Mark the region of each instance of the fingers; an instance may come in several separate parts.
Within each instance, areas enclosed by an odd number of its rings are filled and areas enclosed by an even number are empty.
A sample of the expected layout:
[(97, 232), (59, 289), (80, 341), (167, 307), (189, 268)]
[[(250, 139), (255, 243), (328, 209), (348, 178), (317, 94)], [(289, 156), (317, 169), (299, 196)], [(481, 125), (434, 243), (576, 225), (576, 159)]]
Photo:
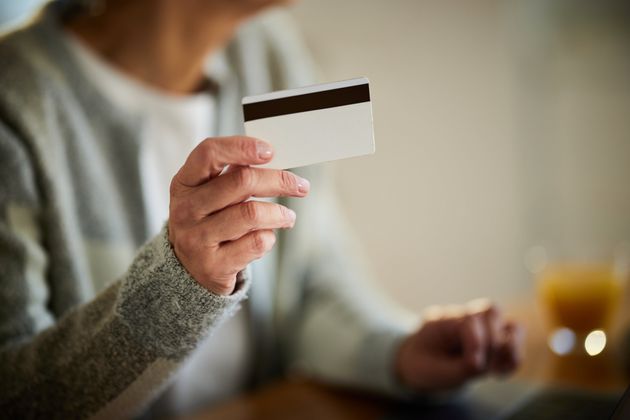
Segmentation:
[(482, 317), (488, 338), (487, 343), (487, 370), (494, 373), (502, 375), (509, 373), (517, 368), (520, 363), (523, 338), (523, 330), (519, 326), (512, 322), (508, 322), (504, 321), (502, 314), (498, 307), (486, 299), (479, 299), (471, 302), (467, 305), (473, 313)]
[[(430, 308), (431, 319), (425, 321), (419, 331), (408, 337), (401, 346), (396, 362), (396, 372), (406, 385), (422, 391), (445, 389), (456, 387), (482, 374), (491, 372), (504, 374), (513, 371), (518, 365), (521, 358), (522, 329), (513, 322), (502, 322), (499, 310), (491, 304), (475, 308), (467, 305), (457, 308), (453, 306)], [(499, 325), (499, 329), (493, 329), (495, 325)]]
[(483, 318), (478, 314), (468, 315), (460, 319), (460, 333), (462, 348), (462, 361), (472, 374), (480, 373), (484, 371), (487, 363), (488, 355), (488, 333)]
[(476, 315), (480, 317), (483, 323), (487, 336), (487, 360), (490, 367), (491, 367), (494, 355), (502, 344), (504, 339), (503, 334), (503, 328), (504, 324), (502, 314), (499, 308), (488, 299), (484, 298), (474, 300), (466, 304), (468, 311), (471, 315)]
[(234, 241), (255, 230), (268, 230), (293, 227), (296, 219), (296, 214), (291, 210), (281, 205), (273, 203), (253, 201), (249, 201), (228, 207), (222, 211), (210, 216), (204, 221), (202, 229), (206, 230), (203, 236), (205, 244), (210, 245), (219, 244), (226, 241)]
[(235, 274), (251, 262), (260, 258), (270, 251), (275, 243), (275, 234), (270, 230), (258, 230), (249, 233), (243, 236), (239, 240), (228, 242), (220, 247), (218, 251), (218, 258), (226, 261), (230, 261), (232, 266), (231, 273)]
[(241, 136), (210, 138), (203, 141), (193, 150), (182, 167), (174, 177), (172, 188), (185, 187), (195, 187), (215, 177), (228, 165), (254, 165), (267, 163), (273, 157), (273, 149), (268, 143), (254, 138)]
[(203, 217), (229, 206), (243, 201), (251, 197), (276, 197), (281, 196), (304, 197), (309, 193), (310, 185), (308, 181), (288, 171), (243, 167), (233, 170), (231, 166), (228, 171), (211, 182), (205, 184), (190, 193), (186, 205), (190, 206), (196, 217)]
[(235, 278), (237, 273), (253, 260), (261, 257), (271, 249), (276, 239), (272, 229), (293, 227), (296, 214), (282, 206), (273, 203), (243, 202), (253, 196), (275, 197), (280, 196), (305, 197), (308, 193), (310, 185), (307, 181), (287, 171), (265, 170), (248, 166), (268, 163), (274, 152), (269, 144), (251, 137), (237, 136), (230, 137), (206, 139), (195, 148), (173, 179), (171, 183), (168, 227), (169, 239), (176, 256), (197, 282), (211, 291), (224, 295), (231, 294), (236, 286)]
[[(245, 268), (251, 261), (260, 258), (272, 248), (275, 243), (275, 236), (272, 230), (258, 230), (249, 233), (237, 240), (218, 247), (208, 247), (213, 251), (206, 254), (204, 259), (198, 258), (189, 259), (190, 252), (184, 254), (182, 262), (194, 277), (197, 282), (210, 291), (222, 295), (228, 295), (232, 293), (236, 285), (237, 273)], [(191, 243), (190, 247), (203, 247), (197, 243)]]
[[(479, 319), (480, 326), (483, 330), (485, 359), (482, 366), (477, 366), (480, 372), (491, 372), (499, 374), (506, 374), (514, 370), (519, 364), (522, 357), (521, 353), (523, 338), (523, 331), (519, 326), (512, 322), (508, 322), (504, 321), (502, 314), (498, 307), (486, 299), (478, 299), (467, 304), (469, 313), (468, 317)], [(476, 355), (474, 356), (468, 356), (470, 362), (479, 360), (471, 358), (480, 356)]]
[(512, 322), (507, 322), (503, 327), (502, 341), (495, 353), (491, 369), (495, 373), (501, 375), (505, 375), (514, 371), (520, 364), (523, 358), (523, 345), (525, 332), (522, 327)]

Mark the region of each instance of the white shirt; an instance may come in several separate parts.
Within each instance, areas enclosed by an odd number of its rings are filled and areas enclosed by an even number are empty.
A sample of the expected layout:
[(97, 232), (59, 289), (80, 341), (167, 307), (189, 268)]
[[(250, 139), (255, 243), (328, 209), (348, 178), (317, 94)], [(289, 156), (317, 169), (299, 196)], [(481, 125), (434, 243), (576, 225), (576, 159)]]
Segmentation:
[[(213, 135), (215, 128), (216, 105), (213, 96), (207, 93), (178, 96), (166, 94), (127, 76), (100, 58), (78, 39), (68, 33), (68, 44), (87, 78), (110, 102), (123, 111), (137, 117), (141, 123), (141, 144), (140, 157), (141, 179), (148, 227), (151, 235), (158, 234), (168, 217), (169, 187), (171, 179), (183, 164), (188, 155), (200, 140)], [(244, 389), (250, 372), (252, 356), (246, 311), (242, 310), (216, 330), (211, 339), (206, 339), (178, 373), (171, 387), (162, 398), (159, 406), (173, 413), (183, 413), (202, 405), (207, 405), (234, 395)]]

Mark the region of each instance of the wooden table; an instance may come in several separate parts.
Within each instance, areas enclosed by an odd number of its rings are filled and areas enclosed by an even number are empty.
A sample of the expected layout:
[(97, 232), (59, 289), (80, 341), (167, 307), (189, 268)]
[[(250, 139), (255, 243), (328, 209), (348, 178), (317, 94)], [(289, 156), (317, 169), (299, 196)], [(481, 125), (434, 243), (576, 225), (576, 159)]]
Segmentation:
[[(203, 410), (195, 415), (187, 418), (196, 420), (213, 419), (245, 420), (252, 419), (298, 419), (302, 420), (319, 419), (335, 420), (348, 419), (378, 419), (387, 413), (392, 402), (385, 398), (356, 391), (350, 391), (320, 384), (304, 378), (287, 378), (247, 395), (242, 396), (213, 408)], [(571, 356), (559, 357), (553, 354), (546, 345), (547, 331), (538, 308), (527, 304), (510, 305), (509, 316), (520, 321), (527, 330), (525, 350), (526, 356), (523, 365), (510, 381), (525, 381), (542, 385), (557, 385), (599, 391), (619, 391), (627, 387), (627, 377), (623, 374), (614, 350), (616, 343), (612, 340), (605, 351), (597, 357), (579, 356)], [(622, 325), (617, 325), (614, 330), (619, 330)]]

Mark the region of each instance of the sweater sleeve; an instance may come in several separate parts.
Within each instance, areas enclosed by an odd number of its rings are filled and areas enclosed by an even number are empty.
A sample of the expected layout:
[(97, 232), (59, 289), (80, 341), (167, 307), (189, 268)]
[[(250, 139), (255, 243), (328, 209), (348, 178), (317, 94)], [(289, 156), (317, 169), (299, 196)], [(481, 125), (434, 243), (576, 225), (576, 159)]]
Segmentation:
[(8, 418), (128, 418), (142, 410), (160, 390), (184, 358), (214, 328), (237, 310), (249, 287), (247, 276), (242, 276), (239, 289), (230, 296), (216, 295), (199, 286), (178, 261), (172, 250), (165, 230), (141, 248), (126, 273), (97, 296), (57, 317), (48, 308), (48, 298), (54, 286), (46, 276), (47, 256), (37, 227), (43, 216), (35, 178), (25, 150), (10, 136), (9, 130), (0, 123), (0, 378), (0, 413)]
[(328, 382), (380, 392), (393, 396), (407, 396), (408, 392), (396, 379), (394, 373), (394, 358), (401, 342), (415, 327), (418, 321), (417, 316), (407, 312), (390, 301), (385, 293), (376, 286), (359, 253), (343, 217), (328, 181), (323, 177), (317, 185), (299, 217), (310, 222), (303, 233), (309, 240), (308, 261), (304, 276), (304, 288), (299, 323), (295, 329), (290, 362), (293, 367), (303, 372)]

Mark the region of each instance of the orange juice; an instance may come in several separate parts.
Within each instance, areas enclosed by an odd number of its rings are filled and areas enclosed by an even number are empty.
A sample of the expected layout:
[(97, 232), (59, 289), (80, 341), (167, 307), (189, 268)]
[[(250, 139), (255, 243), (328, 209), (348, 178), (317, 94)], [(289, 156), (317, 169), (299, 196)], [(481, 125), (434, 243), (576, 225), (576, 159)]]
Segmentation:
[(539, 291), (541, 298), (549, 312), (550, 319), (555, 327), (565, 327), (569, 328), (578, 334), (585, 334), (597, 329), (605, 329), (609, 327), (621, 299), (622, 293), (622, 280), (616, 275), (612, 266), (604, 264), (568, 263), (551, 265), (542, 271), (539, 277)]

